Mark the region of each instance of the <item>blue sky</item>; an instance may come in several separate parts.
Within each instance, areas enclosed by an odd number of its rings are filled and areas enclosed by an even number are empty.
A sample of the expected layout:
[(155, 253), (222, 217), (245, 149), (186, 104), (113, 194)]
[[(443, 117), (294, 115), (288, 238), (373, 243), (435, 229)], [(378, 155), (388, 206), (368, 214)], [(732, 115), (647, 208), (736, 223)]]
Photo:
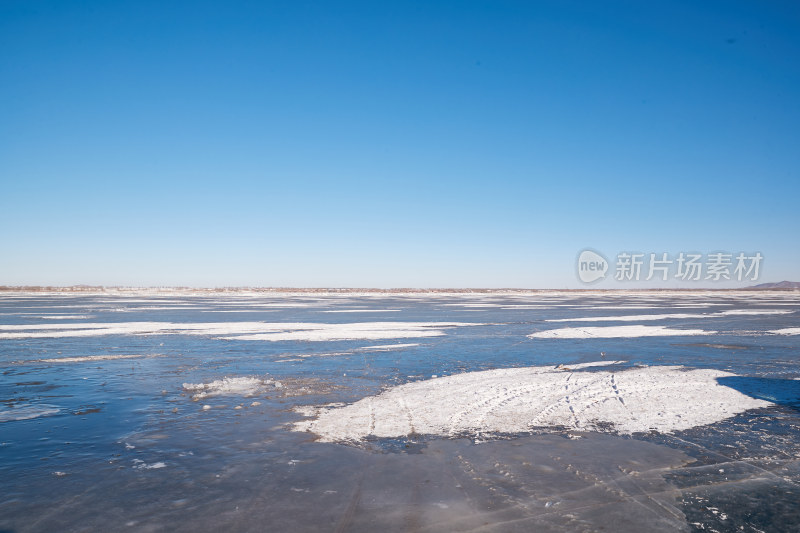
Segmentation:
[(613, 258), (618, 252), (759, 251), (765, 256), (761, 281), (800, 280), (800, 208), (800, 10), (795, 2), (256, 2), (113, 2), (24, 0), (0, 3), (0, 284), (194, 285), (198, 286), (489, 287), (574, 288), (576, 255), (587, 246)]

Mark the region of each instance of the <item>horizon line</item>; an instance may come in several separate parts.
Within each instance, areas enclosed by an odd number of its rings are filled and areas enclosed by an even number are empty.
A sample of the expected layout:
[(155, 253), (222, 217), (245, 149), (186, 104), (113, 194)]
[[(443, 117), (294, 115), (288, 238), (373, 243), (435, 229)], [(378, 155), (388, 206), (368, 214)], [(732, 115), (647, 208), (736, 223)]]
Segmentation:
[[(265, 292), (369, 292), (424, 293), (428, 292), (459, 293), (473, 292), (488, 293), (511, 292), (619, 292), (664, 291), (686, 292), (697, 291), (720, 291), (724, 292), (748, 290), (800, 291), (800, 287), (764, 287), (758, 286), (736, 287), (684, 287), (594, 288), (523, 288), (517, 287), (497, 288), (475, 287), (392, 287), (388, 288), (372, 287), (291, 287), (269, 286), (204, 286), (200, 287), (168, 285), (135, 286), (131, 285), (93, 285), (79, 284), (77, 285), (0, 285), (0, 292), (26, 291), (31, 292), (59, 291), (68, 292), (84, 292), (118, 290), (156, 290), (179, 291), (220, 292), (242, 292), (246, 291)], [(782, 282), (767, 282), (764, 284), (776, 284)]]

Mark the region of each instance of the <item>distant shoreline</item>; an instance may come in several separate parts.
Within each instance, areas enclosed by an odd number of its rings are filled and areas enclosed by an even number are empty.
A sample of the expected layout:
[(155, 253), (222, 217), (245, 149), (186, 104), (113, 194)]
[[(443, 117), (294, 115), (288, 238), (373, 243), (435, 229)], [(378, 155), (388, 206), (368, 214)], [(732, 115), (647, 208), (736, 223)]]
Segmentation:
[(148, 292), (210, 294), (231, 293), (288, 294), (470, 294), (518, 294), (561, 293), (632, 293), (643, 292), (647, 293), (664, 292), (689, 293), (694, 292), (737, 292), (741, 291), (756, 292), (763, 291), (800, 292), (800, 287), (761, 287), (721, 288), (707, 287), (685, 288), (615, 288), (604, 289), (598, 288), (554, 289), (502, 288), (389, 288), (283, 287), (197, 287), (163, 286), (138, 287), (122, 286), (98, 286), (74, 285), (72, 286), (0, 286), (0, 293), (28, 292), (41, 293), (83, 293), (130, 294)]

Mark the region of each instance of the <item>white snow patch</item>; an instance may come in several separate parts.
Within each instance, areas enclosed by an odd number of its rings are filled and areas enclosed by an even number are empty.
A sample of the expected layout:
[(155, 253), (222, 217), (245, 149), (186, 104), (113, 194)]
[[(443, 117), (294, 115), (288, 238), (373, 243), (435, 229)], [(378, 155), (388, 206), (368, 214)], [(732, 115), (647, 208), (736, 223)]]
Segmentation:
[(111, 360), (140, 358), (157, 357), (161, 355), (128, 354), (112, 355), (108, 355), (86, 356), (66, 357), (44, 359), (26, 360), (16, 361), (14, 362), (20, 364), (31, 363), (69, 363), (90, 362)]
[(773, 330), (770, 330), (769, 333), (783, 335), (800, 335), (800, 328), (796, 327), (792, 328), (785, 328)]
[(514, 304), (509, 304), (511, 305), (506, 305), (501, 308), (503, 310), (522, 310), (545, 309), (550, 309), (554, 307), (562, 307), (557, 305), (538, 305), (530, 304), (532, 305), (522, 304), (518, 305)]
[(791, 310), (757, 309), (736, 309), (723, 311), (716, 313), (717, 316), (730, 315), (744, 315), (748, 316), (753, 315), (766, 315), (789, 314), (794, 312)]
[(163, 462), (159, 461), (154, 463), (148, 464), (140, 462), (134, 466), (134, 468), (142, 470), (158, 469), (165, 468), (167, 465)]
[(366, 308), (362, 309), (348, 309), (326, 310), (320, 312), (327, 313), (371, 313), (380, 312), (398, 312), (402, 310), (398, 309), (373, 309)]
[(374, 345), (362, 347), (357, 349), (357, 351), (386, 351), (405, 348), (421, 346), (419, 343), (404, 343), (402, 344)]
[(445, 335), (444, 329), (455, 327), (482, 325), (475, 323), (443, 322), (363, 322), (340, 324), (312, 323), (302, 324), (294, 329), (286, 328), (282, 331), (225, 337), (222, 339), (235, 340), (290, 341), (326, 341), (349, 340), (370, 340), (432, 337)]
[[(168, 311), (199, 310), (208, 310), (213, 308), (202, 306), (192, 306), (175, 303), (167, 306), (141, 306), (137, 307), (135, 306), (123, 308), (125, 312), (154, 311)], [(119, 310), (119, 308), (114, 310)]]
[(205, 398), (217, 396), (228, 395), (253, 396), (262, 392), (269, 386), (278, 387), (280, 383), (272, 380), (249, 376), (245, 377), (227, 377), (207, 383), (201, 383), (197, 384), (187, 383), (183, 383), (183, 389), (189, 392), (193, 393), (192, 399), (196, 401)]
[(655, 305), (610, 305), (588, 306), (575, 306), (576, 309), (597, 310), (634, 310), (657, 309), (663, 309), (667, 308), (672, 309), (686, 309), (705, 308), (714, 306), (729, 305), (732, 304), (720, 303), (696, 303), (698, 304), (684, 305), (671, 305), (667, 304)]
[(283, 302), (261, 303), (247, 303), (246, 305), (249, 307), (280, 308), (298, 308), (311, 307), (319, 305), (324, 305), (326, 302), (321, 301), (312, 303), (308, 302)]
[(689, 313), (630, 315), (608, 316), (584, 317), (579, 317), (559, 319), (549, 319), (545, 322), (581, 322), (604, 321), (653, 321), (671, 319), (717, 318), (726, 316), (737, 315), (749, 316), (762, 315), (788, 314), (794, 312), (785, 310), (729, 310), (720, 312), (703, 314)]
[(542, 428), (555, 427), (586, 431), (614, 430), (627, 434), (652, 430), (668, 433), (717, 422), (750, 409), (770, 406), (770, 402), (753, 398), (718, 383), (717, 378), (733, 375), (724, 371), (705, 369), (690, 370), (679, 366), (639, 367), (621, 371), (604, 370), (576, 372), (557, 370), (551, 366), (493, 370), (467, 373), (401, 385), (343, 407), (329, 406), (296, 408), (297, 412), (314, 418), (293, 424), (293, 430), (314, 432), (323, 442), (358, 441), (367, 437), (394, 438), (417, 434), (460, 436), (487, 433), (523, 433)]
[(662, 326), (627, 325), (625, 326), (589, 327), (579, 328), (564, 328), (542, 331), (527, 335), (527, 337), (543, 339), (556, 338), (566, 339), (587, 338), (629, 338), (655, 336), (690, 336), (715, 334), (717, 332), (697, 329), (675, 329)]
[(447, 304), (440, 304), (446, 306), (458, 307), (477, 308), (486, 308), (503, 307), (505, 304), (491, 303), (451, 303)]
[(695, 314), (682, 313), (678, 314), (663, 314), (641, 315), (602, 316), (592, 317), (581, 317), (558, 319), (550, 319), (544, 321), (548, 322), (582, 322), (605, 321), (652, 321), (670, 319), (701, 318), (707, 317), (712, 315)]
[(571, 370), (578, 369), (591, 368), (601, 366), (608, 366), (617, 365), (627, 362), (625, 361), (593, 361), (591, 362), (579, 363), (563, 365), (559, 365), (555, 367), (555, 369), (564, 370)]
[(444, 335), (443, 329), (455, 327), (483, 325), (476, 323), (446, 322), (364, 322), (337, 324), (325, 323), (216, 322), (206, 323), (138, 322), (111, 323), (43, 324), (35, 325), (0, 325), (0, 339), (79, 337), (109, 335), (139, 335), (162, 334), (208, 335), (230, 340), (255, 340), (282, 341), (286, 340), (315, 341), (428, 337)]
[(51, 320), (55, 320), (86, 319), (94, 318), (94, 315), (65, 314), (58, 315), (52, 314), (46, 314), (42, 315), (36, 315), (31, 317), (34, 318)]

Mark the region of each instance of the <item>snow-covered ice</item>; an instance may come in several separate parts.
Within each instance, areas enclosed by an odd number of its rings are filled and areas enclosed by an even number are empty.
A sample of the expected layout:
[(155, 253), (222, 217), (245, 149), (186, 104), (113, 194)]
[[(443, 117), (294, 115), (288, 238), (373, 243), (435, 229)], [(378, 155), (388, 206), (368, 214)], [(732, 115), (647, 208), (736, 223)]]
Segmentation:
[[(667, 433), (714, 423), (750, 409), (770, 406), (770, 402), (754, 398), (718, 383), (717, 379), (734, 375), (724, 371), (707, 369), (689, 369), (677, 366), (655, 366), (587, 371), (573, 371), (590, 365), (575, 365), (564, 367), (528, 367), (471, 372), (395, 386), (376, 396), (367, 397), (344, 407), (301, 408), (297, 411), (313, 418), (293, 424), (294, 430), (315, 432), (321, 441), (359, 441), (368, 437), (395, 438), (418, 434), (459, 436), (489, 433), (522, 433), (544, 428), (559, 427), (580, 430), (610, 430), (628, 434), (653, 430)], [(597, 362), (592, 365), (611, 365), (615, 363)]]

